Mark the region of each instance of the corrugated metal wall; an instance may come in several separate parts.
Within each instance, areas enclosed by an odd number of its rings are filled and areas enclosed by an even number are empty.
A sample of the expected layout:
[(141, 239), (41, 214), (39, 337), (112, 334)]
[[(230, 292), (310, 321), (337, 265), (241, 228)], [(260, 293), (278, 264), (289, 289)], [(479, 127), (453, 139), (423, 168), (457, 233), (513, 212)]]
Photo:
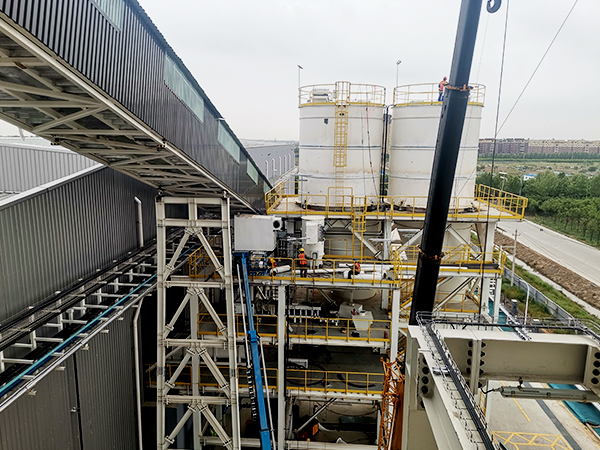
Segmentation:
[(53, 147), (48, 148), (14, 144), (0, 143), (0, 192), (16, 193), (25, 191), (41, 185), (75, 173), (99, 163), (66, 149)]
[(123, 322), (116, 321), (109, 325), (109, 334), (100, 334), (91, 342), (89, 351), (81, 351), (76, 354), (77, 370), (80, 404), (80, 414), (83, 445), (85, 450), (129, 450), (137, 448), (137, 438), (133, 346), (133, 338), (131, 324), (135, 310), (131, 309), (125, 313)]
[(49, 450), (53, 449), (70, 450), (81, 450), (79, 435), (79, 424), (77, 414), (71, 410), (77, 407), (76, 388), (73, 358), (65, 362), (65, 370), (56, 370), (52, 372), (35, 387), (36, 395), (24, 395), (6, 410), (0, 414), (0, 449), (7, 450)]
[[(135, 0), (115, 0), (121, 10), (113, 23), (91, 0), (0, 0), (0, 11), (25, 29), (85, 76), (123, 105), (144, 122), (194, 159), (231, 188), (242, 195), (258, 209), (264, 209), (264, 187), (267, 183), (261, 175), (257, 185), (247, 174), (248, 153), (243, 149), (239, 164), (217, 141), (219, 113), (191, 74), (174, 52), (140, 6)], [(205, 106), (204, 122), (200, 121), (188, 108), (165, 84), (163, 75), (165, 56), (175, 62), (190, 84), (204, 100)]]
[(89, 350), (81, 350), (65, 362), (65, 371), (55, 370), (36, 386), (36, 396), (24, 395), (0, 415), (0, 449), (13, 450), (107, 450), (129, 450), (137, 448), (135, 396), (131, 322), (135, 311), (130, 309), (124, 315), (124, 321), (116, 321), (108, 326), (108, 334), (101, 333), (89, 342)]
[(143, 202), (144, 237), (146, 241), (154, 238), (156, 229), (155, 216), (155, 189), (123, 174), (107, 168), (101, 168), (21, 202), (13, 202), (0, 207), (0, 321), (43, 299), (56, 291), (104, 266), (138, 246), (136, 222), (137, 212), (134, 196)]

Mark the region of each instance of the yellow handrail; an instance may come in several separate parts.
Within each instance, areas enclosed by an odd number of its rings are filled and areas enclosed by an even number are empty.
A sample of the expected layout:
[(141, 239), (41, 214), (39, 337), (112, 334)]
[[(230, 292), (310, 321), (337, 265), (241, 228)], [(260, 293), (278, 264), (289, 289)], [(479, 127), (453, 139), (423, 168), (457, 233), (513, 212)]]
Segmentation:
[(295, 369), (287, 369), (286, 374), (287, 390), (303, 392), (322, 392), (327, 393), (350, 394), (381, 395), (383, 390), (384, 374), (380, 373), (352, 372), (315, 370)]
[(348, 87), (348, 103), (351, 105), (361, 105), (384, 106), (385, 102), (385, 87), (375, 85), (357, 84), (346, 82), (340, 82), (333, 84), (320, 84), (304, 86), (299, 89), (299, 107), (314, 105), (334, 105), (338, 95), (336, 89), (340, 83), (347, 83)]
[[(286, 373), (287, 390), (305, 392), (323, 392), (353, 394), (381, 395), (383, 387), (383, 373), (376, 373), (341, 371), (333, 371), (294, 369), (287, 368)], [(200, 365), (199, 370), (199, 386), (208, 387), (218, 388), (219, 385), (207, 366)], [(191, 364), (187, 364), (175, 381), (175, 386), (191, 386)], [(269, 389), (278, 390), (278, 368), (266, 368)], [(239, 388), (248, 388), (247, 374), (244, 366), (237, 367)], [(151, 365), (147, 364), (147, 385), (153, 387), (156, 383), (156, 368)], [(174, 363), (168, 363), (165, 367), (165, 375), (167, 379), (171, 378), (180, 364)], [(226, 377), (228, 376), (229, 366), (219, 365), (218, 369)]]
[[(345, 318), (298, 317), (287, 317), (288, 338), (311, 339), (338, 340), (349, 342), (353, 341), (378, 342), (390, 342), (390, 320), (363, 319), (360, 315), (351, 319)], [(307, 319), (313, 319), (310, 323)], [(295, 320), (301, 321), (297, 324)]]
[[(393, 99), (393, 105), (397, 106), (418, 105), (438, 103), (439, 93), (439, 83), (424, 83), (422, 84), (416, 84), (400, 86), (394, 88)], [(485, 100), (485, 86), (478, 84), (470, 84), (468, 104), (483, 105)]]
[[(328, 217), (345, 216), (351, 216), (357, 212), (362, 214), (367, 219), (424, 219), (427, 196), (354, 196), (350, 188), (346, 186), (342, 201), (339, 198), (339, 187), (333, 186), (328, 190), (327, 194), (302, 194), (300, 182), (291, 180), (280, 183), (265, 194), (265, 201), (268, 214), (286, 215), (324, 215)], [(476, 185), (475, 196), (455, 197), (451, 198), (448, 217), (480, 220), (488, 218), (499, 218), (522, 219), (528, 202), (527, 198), (483, 185)], [(312, 205), (319, 206), (312, 209)], [(295, 192), (287, 195), (286, 192)]]
[[(250, 275), (251, 280), (264, 280), (313, 281), (317, 279), (323, 279), (335, 284), (381, 285), (383, 288), (387, 285), (401, 285), (403, 281), (403, 274), (416, 268), (420, 251), (419, 246), (400, 247), (396, 246), (392, 250), (392, 259), (388, 261), (374, 261), (369, 259), (357, 258), (363, 270), (359, 276), (353, 275), (348, 279), (348, 272), (355, 262), (352, 258), (337, 258), (309, 259), (306, 274), (301, 270), (296, 258), (277, 258), (277, 271), (270, 271), (264, 275)], [(468, 244), (459, 246), (443, 248), (443, 256), (440, 269), (441, 277), (445, 273), (502, 273), (506, 260), (506, 253), (497, 247), (485, 253), (473, 250)]]
[[(255, 328), (259, 335), (263, 337), (277, 337), (278, 319), (277, 315), (259, 314), (253, 314)], [(198, 315), (198, 336), (219, 336), (220, 334), (216, 325), (208, 313), (200, 312)], [(236, 337), (242, 337), (244, 333), (243, 320), (243, 314), (235, 314)], [(218, 314), (224, 324), (226, 322), (226, 314)]]

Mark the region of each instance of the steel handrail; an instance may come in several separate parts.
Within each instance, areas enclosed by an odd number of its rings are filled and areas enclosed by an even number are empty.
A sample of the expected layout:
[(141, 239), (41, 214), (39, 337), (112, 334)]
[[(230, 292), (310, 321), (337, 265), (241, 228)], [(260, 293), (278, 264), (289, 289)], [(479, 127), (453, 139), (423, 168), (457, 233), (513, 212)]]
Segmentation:
[(344, 371), (336, 371), (301, 369), (288, 369), (286, 370), (287, 390), (306, 392), (325, 392), (349, 394), (381, 395), (383, 391), (384, 377), (383, 373), (354, 372)]
[[(365, 217), (378, 219), (389, 218), (424, 218), (427, 201), (427, 196), (354, 196), (350, 194), (343, 194), (343, 201), (340, 207), (339, 196), (330, 193), (324, 194), (305, 194), (301, 192), (301, 182), (292, 180), (281, 182), (265, 194), (265, 201), (268, 214), (295, 214), (306, 215), (347, 216), (357, 212), (364, 213)], [(522, 219), (528, 202), (528, 198), (483, 185), (476, 185), (474, 196), (452, 197), (448, 217), (456, 217), (477, 219), (492, 218), (509, 218)], [(319, 208), (309, 209), (307, 205), (319, 205)], [(482, 204), (488, 205), (486, 209), (480, 208)], [(285, 194), (285, 192), (299, 192), (292, 194)], [(368, 206), (365, 211), (364, 205)]]
[[(415, 84), (399, 86), (394, 88), (393, 97), (393, 106), (419, 105), (436, 103), (441, 104), (438, 100), (439, 96), (439, 83), (423, 83), (419, 84)], [(474, 105), (483, 105), (485, 101), (485, 86), (480, 84), (470, 84), (468, 103)]]
[[(342, 340), (348, 342), (354, 341), (375, 342), (390, 342), (390, 331), (391, 321), (379, 319), (362, 319), (360, 315), (355, 318), (333, 318), (288, 316), (286, 326), (292, 326), (292, 331), (286, 332), (289, 338), (309, 339), (320, 338), (327, 340)], [(353, 330), (354, 322), (362, 323), (369, 322), (366, 330), (355, 329), (360, 333), (365, 332), (368, 334), (364, 337), (361, 336), (357, 337), (352, 336)], [(304, 320), (304, 324), (299, 324), (289, 321), (294, 319), (299, 320)], [(307, 319), (322, 322), (317, 324), (311, 323), (310, 326)], [(374, 332), (381, 333), (382, 337), (373, 337)], [(299, 332), (301, 327), (304, 327), (304, 334)], [(372, 326), (373, 323), (382, 326)]]
[[(299, 106), (316, 105), (334, 105), (338, 96), (336, 92), (336, 83), (332, 84), (321, 84), (309, 85), (299, 88)], [(385, 106), (385, 87), (376, 85), (346, 83), (349, 85), (348, 100), (348, 104), (353, 105), (362, 105)]]

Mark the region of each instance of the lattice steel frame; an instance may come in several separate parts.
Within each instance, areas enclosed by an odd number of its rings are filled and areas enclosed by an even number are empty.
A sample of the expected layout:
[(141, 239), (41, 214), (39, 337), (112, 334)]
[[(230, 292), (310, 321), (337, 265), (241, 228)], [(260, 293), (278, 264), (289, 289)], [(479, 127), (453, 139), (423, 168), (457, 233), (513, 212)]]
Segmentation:
[[(200, 414), (206, 419), (228, 450), (240, 450), (240, 432), (234, 304), (234, 288), (232, 272), (231, 237), (229, 200), (225, 195), (221, 198), (193, 198), (161, 197), (157, 199), (157, 363), (156, 371), (157, 389), (157, 449), (166, 450), (189, 419), (193, 416), (194, 430), (194, 448), (200, 448)], [(214, 281), (199, 281), (188, 276), (172, 276), (173, 265), (191, 236), (198, 237), (220, 276)], [(198, 339), (197, 326), (198, 304), (201, 300), (213, 318), (217, 317), (216, 324), (223, 336), (211, 339)], [(216, 378), (223, 396), (201, 396), (199, 386), (199, 361), (201, 357)], [(168, 392), (173, 388), (178, 377), (190, 359), (192, 360), (192, 395), (172, 395)], [(221, 289), (225, 292), (227, 323), (222, 324), (205, 295), (207, 289)], [(183, 360), (171, 378), (166, 380), (166, 361), (167, 347), (184, 347), (186, 352)], [(187, 292), (170, 321), (166, 316), (167, 291), (169, 287), (187, 287)], [(166, 260), (166, 227), (185, 227), (185, 232), (171, 260)], [(190, 335), (185, 339), (171, 339), (169, 335), (177, 319), (187, 307), (190, 312)], [(229, 381), (222, 376), (208, 352), (207, 348), (227, 348), (229, 360)], [(166, 406), (171, 403), (186, 404), (188, 408), (173, 430), (166, 434)], [(203, 233), (203, 228), (218, 228), (222, 234), (223, 263), (219, 261)], [(228, 435), (211, 410), (210, 405), (230, 405), (232, 430), (232, 436)], [(186, 219), (168, 217), (166, 205), (187, 205), (188, 215)], [(220, 219), (205, 219), (198, 216), (198, 207), (214, 210), (220, 208)]]

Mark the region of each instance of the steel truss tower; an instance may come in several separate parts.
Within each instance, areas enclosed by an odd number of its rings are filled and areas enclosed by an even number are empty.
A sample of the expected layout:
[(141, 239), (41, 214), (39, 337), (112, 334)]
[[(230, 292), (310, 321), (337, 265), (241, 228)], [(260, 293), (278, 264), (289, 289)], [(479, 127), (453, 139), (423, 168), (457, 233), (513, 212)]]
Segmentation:
[[(201, 420), (202, 415), (228, 450), (240, 450), (240, 432), (234, 304), (234, 286), (232, 272), (230, 209), (229, 198), (193, 198), (159, 197), (156, 204), (157, 220), (157, 366), (156, 370), (157, 396), (157, 449), (166, 450), (191, 416), (193, 421), (194, 448), (200, 448)], [(174, 274), (175, 263), (192, 237), (197, 238), (203, 250), (214, 266), (219, 276), (211, 281), (198, 281), (187, 276)], [(199, 302), (205, 307), (220, 332), (218, 336), (208, 339), (198, 339), (198, 318)], [(199, 368), (200, 358), (218, 382), (220, 394), (215, 396), (200, 395)], [(166, 236), (168, 227), (183, 227), (185, 231), (171, 260), (166, 259)], [(191, 359), (192, 395), (172, 394), (178, 378)], [(208, 351), (209, 347), (227, 349), (229, 362), (229, 378), (225, 379)], [(208, 293), (212, 290), (219, 290), (225, 293), (227, 319), (224, 325), (209, 300)], [(172, 430), (166, 430), (166, 407), (171, 404), (184, 404), (188, 409)], [(176, 322), (185, 311), (190, 315), (190, 335), (186, 338), (169, 336)], [(184, 353), (183, 358), (171, 376), (167, 379), (167, 348), (180, 348)], [(210, 228), (218, 230), (222, 237), (222, 259), (218, 258), (204, 232)], [(231, 437), (225, 430), (215, 411), (221, 405), (228, 405), (231, 416)], [(186, 293), (183, 300), (169, 297), (168, 289), (173, 287), (186, 288)], [(220, 219), (206, 219), (199, 216), (199, 207), (204, 210), (215, 211)], [(172, 317), (167, 317), (167, 302), (180, 302)], [(187, 207), (187, 218), (181, 219), (181, 214)]]

